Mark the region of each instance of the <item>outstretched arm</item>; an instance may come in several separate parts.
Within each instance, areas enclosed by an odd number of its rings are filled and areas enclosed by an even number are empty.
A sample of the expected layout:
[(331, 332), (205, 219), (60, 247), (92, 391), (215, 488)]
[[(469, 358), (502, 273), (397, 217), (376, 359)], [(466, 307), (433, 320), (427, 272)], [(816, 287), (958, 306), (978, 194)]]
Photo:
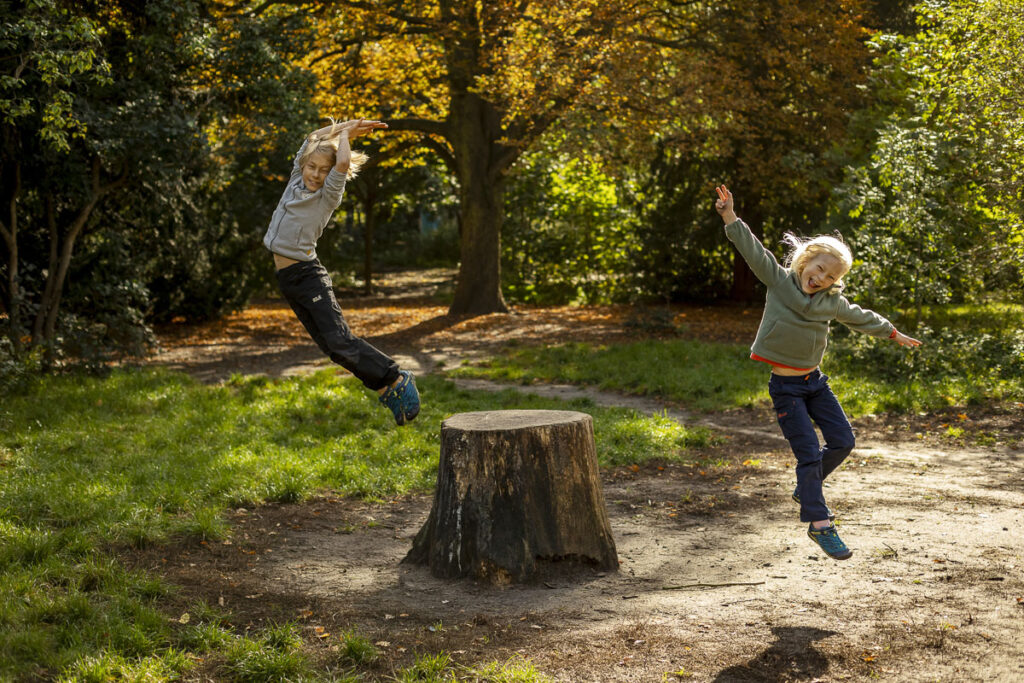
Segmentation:
[(725, 185), (715, 187), (718, 195), (715, 205), (726, 226), (726, 233), (757, 278), (766, 285), (771, 286), (787, 276), (788, 272), (778, 262), (774, 255), (766, 249), (745, 223), (738, 218), (734, 210), (733, 195)]
[(350, 140), (358, 135), (367, 133), (373, 130), (388, 128), (387, 124), (376, 120), (357, 119), (339, 123), (332, 123), (332, 125), (316, 131), (314, 135), (330, 138), (338, 137), (338, 149), (336, 160), (335, 169), (343, 175), (347, 174), (351, 163), (352, 154), (350, 144)]

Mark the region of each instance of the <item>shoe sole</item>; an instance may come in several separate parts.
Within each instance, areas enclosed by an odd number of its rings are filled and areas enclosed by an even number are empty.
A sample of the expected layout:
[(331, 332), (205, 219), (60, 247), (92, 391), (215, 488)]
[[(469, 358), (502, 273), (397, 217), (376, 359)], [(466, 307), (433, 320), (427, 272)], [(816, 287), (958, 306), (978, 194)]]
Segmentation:
[(854, 551), (848, 550), (846, 555), (834, 555), (828, 552), (817, 540), (809, 529), (807, 532), (808, 537), (829, 557), (836, 560), (845, 560), (851, 558)]

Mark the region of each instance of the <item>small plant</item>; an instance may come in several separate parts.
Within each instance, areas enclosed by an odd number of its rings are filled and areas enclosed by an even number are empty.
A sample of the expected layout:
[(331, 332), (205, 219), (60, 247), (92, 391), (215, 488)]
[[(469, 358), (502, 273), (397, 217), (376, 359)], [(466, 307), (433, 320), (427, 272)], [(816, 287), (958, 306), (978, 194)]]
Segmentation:
[(270, 626), (258, 639), (240, 638), (228, 648), (225, 667), (235, 680), (245, 683), (266, 683), (299, 679), (308, 675), (310, 671), (309, 662), (301, 650), (302, 640), (297, 628), (292, 624), (283, 624)]
[(340, 638), (341, 642), (339, 656), (343, 659), (354, 664), (365, 664), (374, 661), (379, 656), (379, 652), (375, 646), (366, 638), (358, 634), (353, 630), (348, 630), (341, 634)]
[(445, 652), (432, 655), (418, 655), (413, 665), (398, 672), (396, 679), (399, 683), (443, 683), (452, 679), (450, 670), (452, 665), (450, 655)]

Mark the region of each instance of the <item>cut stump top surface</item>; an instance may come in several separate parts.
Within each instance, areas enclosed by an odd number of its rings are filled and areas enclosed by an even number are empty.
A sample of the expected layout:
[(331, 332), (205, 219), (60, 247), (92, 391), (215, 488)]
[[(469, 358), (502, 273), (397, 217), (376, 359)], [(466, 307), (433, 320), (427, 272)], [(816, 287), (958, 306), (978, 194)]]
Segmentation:
[(543, 410), (497, 410), (460, 413), (452, 416), (443, 421), (443, 426), (464, 431), (503, 431), (571, 423), (591, 419), (588, 414), (575, 411)]

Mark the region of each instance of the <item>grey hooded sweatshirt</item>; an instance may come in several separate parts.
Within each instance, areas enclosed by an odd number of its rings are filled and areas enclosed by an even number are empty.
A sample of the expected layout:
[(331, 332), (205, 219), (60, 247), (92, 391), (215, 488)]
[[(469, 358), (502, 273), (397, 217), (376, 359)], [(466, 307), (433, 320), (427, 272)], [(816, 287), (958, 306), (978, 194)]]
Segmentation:
[(264, 244), (271, 252), (300, 261), (311, 261), (316, 259), (316, 243), (340, 203), (346, 184), (346, 175), (332, 167), (320, 189), (312, 192), (306, 189), (303, 182), (300, 160), (308, 145), (308, 138), (303, 144), (295, 157), (290, 177), (263, 240)]

